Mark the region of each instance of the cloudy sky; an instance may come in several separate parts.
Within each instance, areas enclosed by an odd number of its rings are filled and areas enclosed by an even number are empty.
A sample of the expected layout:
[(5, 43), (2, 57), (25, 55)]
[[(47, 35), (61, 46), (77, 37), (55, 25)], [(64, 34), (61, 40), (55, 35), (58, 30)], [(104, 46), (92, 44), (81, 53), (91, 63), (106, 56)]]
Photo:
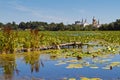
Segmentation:
[(83, 19), (87, 19), (88, 23), (91, 23), (92, 21), (93, 16), (95, 16), (97, 20), (99, 19), (101, 23), (108, 23), (120, 18), (120, 0), (0, 0), (0, 22), (1, 22), (5, 23), (14, 21), (18, 23), (22, 21), (26, 21), (24, 22), (31, 21), (42, 21), (50, 23), (51, 22), (57, 22), (55, 23), (64, 22), (66, 24), (70, 23), (74, 23), (74, 21)]

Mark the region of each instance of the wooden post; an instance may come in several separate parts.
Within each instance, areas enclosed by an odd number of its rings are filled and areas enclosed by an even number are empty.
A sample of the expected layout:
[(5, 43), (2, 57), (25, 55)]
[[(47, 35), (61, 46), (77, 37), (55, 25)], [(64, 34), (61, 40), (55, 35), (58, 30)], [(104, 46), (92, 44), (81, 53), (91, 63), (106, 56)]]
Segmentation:
[(56, 45), (56, 49), (60, 49), (59, 50), (61, 49), (59, 45)]
[(79, 45), (78, 43), (78, 48), (82, 48), (82, 43), (80, 43)]
[(74, 49), (76, 46), (76, 42), (74, 40), (73, 47)]

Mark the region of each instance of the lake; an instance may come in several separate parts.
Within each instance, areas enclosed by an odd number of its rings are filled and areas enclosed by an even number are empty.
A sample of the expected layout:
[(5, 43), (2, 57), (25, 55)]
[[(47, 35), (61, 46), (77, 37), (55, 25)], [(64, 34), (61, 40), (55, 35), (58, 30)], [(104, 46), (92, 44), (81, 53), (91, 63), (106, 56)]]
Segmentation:
[(120, 57), (119, 53), (117, 54), (107, 54), (102, 56), (92, 57), (85, 57), (81, 59), (78, 60), (76, 57), (61, 57), (51, 56), (51, 54), (41, 53), (35, 53), (33, 52), (32, 54), (30, 53), (19, 55), (9, 55), (9, 57), (6, 55), (2, 55), (2, 57), (0, 57), (0, 80), (120, 80)]

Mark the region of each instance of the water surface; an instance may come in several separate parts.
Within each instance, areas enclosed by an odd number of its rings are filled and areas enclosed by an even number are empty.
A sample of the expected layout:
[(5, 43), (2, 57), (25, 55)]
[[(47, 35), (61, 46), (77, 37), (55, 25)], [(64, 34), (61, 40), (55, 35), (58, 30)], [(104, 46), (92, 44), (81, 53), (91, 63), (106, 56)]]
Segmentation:
[(13, 56), (5, 58), (1, 58), (0, 61), (0, 80), (36, 80), (64, 80), (64, 79), (68, 80), (72, 78), (74, 78), (77, 80), (82, 80), (83, 77), (90, 78), (99, 78), (103, 80), (120, 80), (120, 55), (118, 54), (110, 54), (99, 57), (94, 57), (96, 58), (90, 57), (86, 57), (82, 59), (78, 60), (76, 59), (78, 58), (65, 58), (60, 57), (56, 58), (57, 57), (52, 56), (49, 54), (39, 54), (33, 53), (35, 54), (29, 54), (18, 56)]

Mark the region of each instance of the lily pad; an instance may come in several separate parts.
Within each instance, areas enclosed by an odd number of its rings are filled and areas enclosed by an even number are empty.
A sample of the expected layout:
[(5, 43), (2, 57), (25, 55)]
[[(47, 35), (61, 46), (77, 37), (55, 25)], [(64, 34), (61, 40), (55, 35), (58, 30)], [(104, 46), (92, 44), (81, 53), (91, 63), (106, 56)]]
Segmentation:
[(110, 67), (106, 66), (106, 67), (101, 68), (103, 69), (110, 70)]
[(69, 80), (77, 80), (74, 78), (69, 78)]
[(67, 64), (65, 62), (61, 62), (57, 64), (54, 65), (60, 65)]
[(111, 61), (111, 59), (103, 59), (105, 60), (101, 60), (98, 62), (103, 63)]
[(74, 59), (72, 60), (65, 61), (68, 62), (78, 62), (78, 60)]
[(81, 80), (103, 80), (99, 78), (92, 78), (82, 77)]
[(113, 62), (109, 65), (113, 67), (120, 65), (120, 62)]
[(91, 80), (88, 78), (84, 77), (82, 78), (80, 79), (82, 80)]
[(98, 69), (100, 67), (94, 66), (90, 67), (90, 68), (94, 69)]
[(105, 59), (101, 60), (97, 59), (98, 60), (93, 60), (93, 62), (98, 63), (105, 63), (111, 61), (111, 59)]
[(69, 68), (67, 69), (72, 68), (82, 68), (84, 67), (80, 64), (70, 64), (65, 68)]

